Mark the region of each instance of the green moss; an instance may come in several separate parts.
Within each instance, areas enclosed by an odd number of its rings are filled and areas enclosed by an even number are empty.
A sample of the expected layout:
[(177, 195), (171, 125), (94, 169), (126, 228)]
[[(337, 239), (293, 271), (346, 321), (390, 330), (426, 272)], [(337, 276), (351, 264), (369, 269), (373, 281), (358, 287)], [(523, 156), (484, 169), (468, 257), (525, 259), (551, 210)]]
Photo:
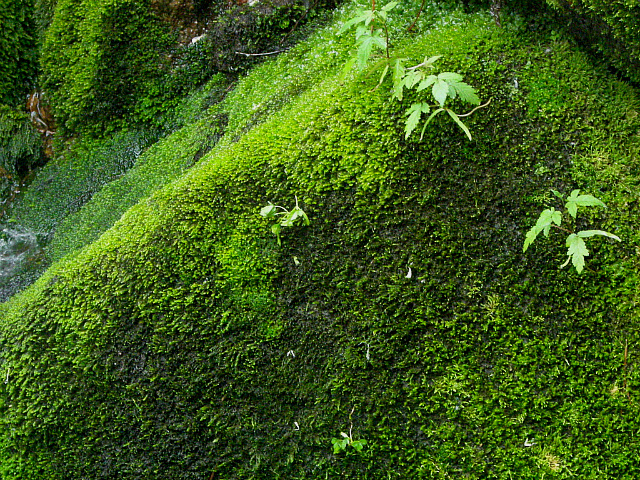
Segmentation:
[[(6, 478), (132, 478), (445, 478), (633, 478), (638, 475), (638, 374), (634, 360), (639, 341), (636, 312), (638, 271), (637, 162), (635, 133), (640, 126), (635, 92), (596, 68), (567, 42), (515, 28), (498, 29), (487, 15), (457, 14), (442, 25), (403, 40), (399, 53), (418, 61), (426, 55), (443, 54), (443, 68), (459, 70), (492, 105), (469, 119), (473, 143), (445, 118), (435, 121), (422, 143), (403, 140), (404, 107), (373, 88), (376, 77), (354, 76), (341, 85), (328, 64), (318, 84), (271, 79), (282, 91), (254, 95), (266, 72), (283, 72), (282, 60), (259, 68), (236, 91), (238, 103), (230, 104), (227, 137), (182, 176), (131, 208), (98, 240), (51, 267), (32, 288), (3, 305), (0, 400), (1, 464)], [(575, 187), (598, 194), (608, 205), (606, 228), (624, 238), (623, 247), (595, 244), (591, 270), (580, 277), (557, 269), (564, 254), (561, 242), (538, 243), (523, 256), (522, 241), (550, 187), (565, 191)], [(289, 205), (297, 195), (312, 225), (287, 229), (280, 249), (258, 209), (268, 201)], [(369, 442), (362, 455), (332, 455), (331, 438), (351, 428), (355, 438)], [(158, 158), (199, 131), (196, 125), (155, 148)], [(254, 118), (247, 107), (266, 102), (266, 115)]]
[(0, 4), (0, 103), (8, 104), (12, 106), (22, 104), (28, 92), (32, 89), (36, 73), (35, 40), (33, 29), (33, 2), (29, 0), (2, 0)]

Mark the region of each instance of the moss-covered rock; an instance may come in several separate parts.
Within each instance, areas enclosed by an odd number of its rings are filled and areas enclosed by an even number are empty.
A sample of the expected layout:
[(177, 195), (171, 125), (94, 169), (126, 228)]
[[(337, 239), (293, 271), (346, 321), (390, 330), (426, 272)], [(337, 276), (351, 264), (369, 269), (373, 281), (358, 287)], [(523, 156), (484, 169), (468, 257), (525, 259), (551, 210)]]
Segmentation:
[(35, 48), (36, 44), (33, 17), (33, 0), (1, 0), (0, 5), (0, 102), (14, 106), (22, 105), (35, 80), (37, 62)]
[[(421, 142), (403, 139), (404, 109), (383, 87), (372, 92), (377, 76), (353, 76), (341, 84), (330, 68), (304, 86), (282, 79), (299, 74), (300, 49), (247, 77), (243, 96), (229, 108), (229, 135), (179, 179), (133, 207), (98, 240), (51, 267), (32, 288), (3, 305), (0, 400), (0, 471), (5, 479), (75, 478), (180, 479), (225, 478), (542, 478), (633, 478), (638, 476), (638, 372), (633, 355), (638, 346), (638, 165), (640, 120), (637, 92), (598, 69), (569, 43), (504, 19), (502, 30), (486, 15), (451, 14), (397, 43), (398, 53), (419, 62), (427, 55), (443, 54), (442, 68), (461, 72), (492, 105), (468, 119), (475, 140), (471, 143), (451, 121), (437, 117)], [(548, 188), (567, 191), (575, 187), (599, 195), (610, 207), (591, 219), (624, 239), (622, 246), (594, 242), (590, 270), (581, 276), (557, 270), (565, 251), (557, 236), (522, 255), (523, 235), (543, 206), (554, 202)], [(312, 224), (286, 230), (281, 248), (258, 210), (269, 201), (291, 208), (297, 195)], [(344, 432), (368, 442), (362, 453), (333, 454), (330, 440)], [(290, 85), (290, 95), (251, 96), (270, 67), (275, 85)], [(315, 37), (308, 52), (343, 55), (329, 35)], [(409, 25), (420, 1), (396, 25)], [(271, 115), (256, 121), (262, 109)]]

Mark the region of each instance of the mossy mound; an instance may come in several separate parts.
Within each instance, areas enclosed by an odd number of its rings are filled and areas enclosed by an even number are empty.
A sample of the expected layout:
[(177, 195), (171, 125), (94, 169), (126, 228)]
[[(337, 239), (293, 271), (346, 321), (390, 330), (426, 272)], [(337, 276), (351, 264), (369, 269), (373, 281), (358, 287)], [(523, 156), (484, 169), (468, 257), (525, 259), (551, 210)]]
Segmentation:
[[(454, 15), (397, 45), (403, 55), (420, 62), (426, 55), (443, 54), (442, 68), (461, 72), (492, 104), (469, 119), (473, 143), (449, 120), (437, 118), (421, 142), (403, 139), (404, 109), (383, 87), (372, 92), (377, 76), (351, 78), (342, 85), (330, 74), (289, 102), (264, 122), (223, 142), (178, 180), (132, 208), (98, 240), (50, 268), (35, 285), (3, 306), (0, 471), (5, 479), (98, 478), (156, 479), (305, 478), (634, 478), (640, 475), (637, 390), (640, 380), (634, 357), (640, 339), (637, 313), (640, 230), (636, 213), (638, 202), (640, 107), (635, 91), (598, 70), (566, 42), (506, 21), (500, 30), (487, 15)], [(623, 238), (622, 246), (594, 241), (588, 273), (557, 271), (565, 250), (557, 236), (522, 255), (523, 236), (545, 204), (553, 202), (549, 187), (566, 192), (576, 187), (598, 195), (610, 208), (588, 219)], [(269, 201), (291, 208), (297, 195), (312, 225), (284, 230), (281, 248), (258, 210)], [(331, 440), (344, 431), (368, 442), (364, 451), (333, 454)]]

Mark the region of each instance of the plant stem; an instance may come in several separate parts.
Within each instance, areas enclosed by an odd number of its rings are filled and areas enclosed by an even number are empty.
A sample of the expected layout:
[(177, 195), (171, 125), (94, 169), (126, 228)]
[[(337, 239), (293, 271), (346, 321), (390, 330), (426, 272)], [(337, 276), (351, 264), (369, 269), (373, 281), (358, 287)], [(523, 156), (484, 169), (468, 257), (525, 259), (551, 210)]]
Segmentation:
[(419, 18), (423, 10), (425, 4), (425, 0), (422, 0), (422, 2), (419, 10), (418, 13), (410, 27), (407, 29), (407, 33), (411, 32), (411, 31), (415, 25)]
[(388, 59), (390, 58), (389, 45), (389, 35), (388, 31), (387, 22), (385, 21), (384, 25), (386, 41), (386, 58)]
[(573, 231), (569, 230), (554, 224), (550, 225), (561, 230), (565, 232), (566, 233), (571, 234), (575, 233)]
[(483, 108), (489, 105), (491, 101), (491, 97), (485, 104), (480, 105), (476, 107), (466, 114), (458, 115), (459, 119), (461, 117), (465, 117), (469, 116), (479, 109), (482, 108)]

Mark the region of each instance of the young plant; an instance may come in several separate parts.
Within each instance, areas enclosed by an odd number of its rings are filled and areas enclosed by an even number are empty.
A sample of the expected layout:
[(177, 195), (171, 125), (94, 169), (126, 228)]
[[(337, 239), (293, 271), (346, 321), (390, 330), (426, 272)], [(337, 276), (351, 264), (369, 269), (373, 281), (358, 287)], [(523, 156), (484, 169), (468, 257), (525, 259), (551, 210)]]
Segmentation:
[[(351, 447), (357, 452), (361, 452), (366, 444), (367, 444), (366, 440), (354, 440), (352, 433), (353, 425), (352, 421), (349, 428), (349, 433), (340, 432), (341, 439), (335, 437), (331, 439), (333, 447), (334, 454), (338, 454), (344, 451), (349, 453), (349, 447)], [(352, 415), (355, 409), (355, 407), (350, 411), (349, 418), (351, 422)]]
[[(489, 104), (480, 105), (480, 100), (474, 88), (463, 82), (460, 74), (452, 72), (443, 72), (437, 75), (433, 74), (434, 64), (441, 56), (426, 57), (423, 62), (411, 67), (405, 67), (408, 59), (391, 56), (387, 21), (389, 13), (399, 2), (391, 2), (377, 10), (374, 0), (370, 10), (359, 10), (356, 16), (345, 23), (338, 34), (343, 33), (355, 26), (356, 30), (355, 36), (357, 52), (344, 67), (343, 76), (356, 65), (359, 70), (363, 69), (376, 50), (384, 51), (385, 57), (373, 66), (373, 70), (383, 69), (375, 90), (383, 84), (390, 69), (393, 73), (393, 82), (392, 97), (402, 102), (404, 89), (415, 89), (418, 93), (429, 88), (436, 104), (425, 102), (415, 102), (406, 110), (405, 139), (417, 128), (423, 114), (430, 114), (422, 129), (420, 140), (422, 140), (427, 126), (436, 115), (445, 111), (465, 133), (471, 141), (471, 133), (461, 118), (469, 116), (477, 110)], [(448, 99), (458, 98), (477, 107), (465, 114), (459, 115), (445, 105)], [(376, 23), (380, 23), (383, 28), (376, 28)]]
[(292, 227), (299, 219), (305, 225), (309, 225), (310, 221), (307, 215), (299, 206), (297, 196), (295, 197), (297, 205), (290, 211), (283, 207), (271, 204), (271, 203), (260, 210), (260, 215), (269, 219), (275, 219), (276, 221), (271, 228), (272, 232), (276, 235), (278, 244), (281, 246), (281, 239), (280, 235), (282, 227)]
[[(585, 264), (585, 257), (589, 256), (589, 252), (583, 239), (595, 236), (604, 236), (618, 241), (622, 241), (616, 235), (600, 230), (585, 230), (575, 233), (571, 230), (561, 226), (563, 213), (552, 207), (543, 211), (540, 215), (536, 223), (528, 232), (524, 241), (523, 252), (525, 252), (541, 232), (548, 237), (552, 226), (569, 234), (566, 240), (567, 252), (568, 258), (561, 268), (565, 267), (571, 261), (578, 273), (581, 273)], [(580, 191), (576, 189), (571, 192), (570, 196), (566, 198), (565, 208), (571, 217), (575, 220), (577, 216), (578, 207), (586, 207), (597, 206), (606, 208), (606, 205), (599, 199), (591, 195), (580, 195)], [(563, 195), (553, 189), (552, 192), (560, 199), (565, 201)]]

